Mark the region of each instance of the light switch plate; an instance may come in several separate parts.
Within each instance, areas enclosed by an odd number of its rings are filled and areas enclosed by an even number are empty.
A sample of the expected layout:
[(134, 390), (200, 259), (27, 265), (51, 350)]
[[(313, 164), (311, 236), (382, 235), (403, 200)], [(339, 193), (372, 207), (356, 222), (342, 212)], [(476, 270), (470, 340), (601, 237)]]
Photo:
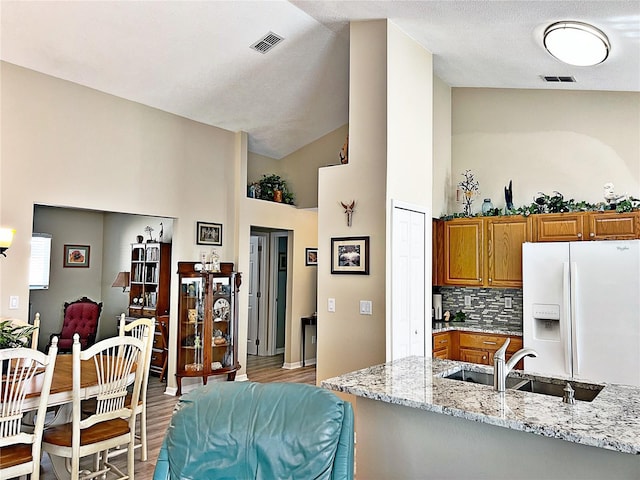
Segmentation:
[(19, 297), (17, 296), (10, 296), (9, 307), (9, 309), (18, 309), (19, 307)]
[(372, 315), (372, 301), (361, 300), (360, 303), (360, 314), (367, 315)]
[(465, 307), (470, 307), (471, 305), (471, 296), (469, 295), (465, 295), (464, 298), (464, 303)]
[(505, 308), (512, 308), (512, 298), (510, 297), (506, 297), (504, 298), (505, 302)]
[(335, 312), (335, 298), (328, 298), (328, 312)]

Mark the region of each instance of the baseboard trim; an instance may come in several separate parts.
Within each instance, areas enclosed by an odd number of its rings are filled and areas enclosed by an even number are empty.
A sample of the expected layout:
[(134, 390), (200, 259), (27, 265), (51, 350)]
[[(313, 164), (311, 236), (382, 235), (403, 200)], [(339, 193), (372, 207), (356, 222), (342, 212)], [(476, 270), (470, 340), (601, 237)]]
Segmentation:
[(302, 366), (301, 362), (297, 362), (289, 363), (285, 362), (282, 367), (284, 369), (290, 370), (295, 369), (303, 367)]

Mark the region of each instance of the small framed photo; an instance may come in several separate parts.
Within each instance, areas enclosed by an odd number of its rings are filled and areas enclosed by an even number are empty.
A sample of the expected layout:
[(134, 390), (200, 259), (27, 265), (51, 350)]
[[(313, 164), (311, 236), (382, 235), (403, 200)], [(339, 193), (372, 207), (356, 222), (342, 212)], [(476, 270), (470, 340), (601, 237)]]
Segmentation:
[(305, 251), (305, 265), (308, 266), (317, 266), (318, 264), (317, 252), (317, 248), (306, 248)]
[(196, 235), (196, 243), (200, 245), (207, 245), (222, 246), (222, 224), (217, 223), (197, 222)]
[(88, 268), (90, 265), (90, 245), (64, 245), (63, 267)]
[(286, 271), (287, 267), (287, 257), (286, 253), (281, 252), (280, 254), (279, 252), (278, 263), (278, 267), (279, 271)]
[(366, 237), (353, 237), (331, 238), (331, 250), (332, 254), (331, 263), (331, 274), (356, 274), (369, 275), (369, 236)]

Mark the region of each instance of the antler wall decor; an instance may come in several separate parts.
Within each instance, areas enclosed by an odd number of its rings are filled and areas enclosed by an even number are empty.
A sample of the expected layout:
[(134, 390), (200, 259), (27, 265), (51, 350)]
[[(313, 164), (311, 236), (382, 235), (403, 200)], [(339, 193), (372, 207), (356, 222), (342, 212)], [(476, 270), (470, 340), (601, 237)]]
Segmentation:
[(344, 212), (346, 216), (347, 220), (347, 226), (351, 228), (352, 222), (352, 217), (354, 210), (355, 204), (355, 200), (353, 200), (350, 204), (346, 204), (342, 202), (340, 202), (342, 206), (345, 210)]

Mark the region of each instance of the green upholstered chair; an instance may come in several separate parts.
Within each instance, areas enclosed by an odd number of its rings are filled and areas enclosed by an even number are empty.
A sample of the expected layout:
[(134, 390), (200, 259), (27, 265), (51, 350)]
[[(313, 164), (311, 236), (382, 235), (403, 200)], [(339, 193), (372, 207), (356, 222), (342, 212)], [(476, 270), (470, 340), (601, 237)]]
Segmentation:
[(354, 455), (353, 412), (350, 403), (342, 400), (330, 391), (312, 385), (288, 383), (214, 382), (185, 394), (177, 405), (161, 449), (154, 473), (154, 480), (201, 479), (303, 479), (352, 480), (354, 473)]

